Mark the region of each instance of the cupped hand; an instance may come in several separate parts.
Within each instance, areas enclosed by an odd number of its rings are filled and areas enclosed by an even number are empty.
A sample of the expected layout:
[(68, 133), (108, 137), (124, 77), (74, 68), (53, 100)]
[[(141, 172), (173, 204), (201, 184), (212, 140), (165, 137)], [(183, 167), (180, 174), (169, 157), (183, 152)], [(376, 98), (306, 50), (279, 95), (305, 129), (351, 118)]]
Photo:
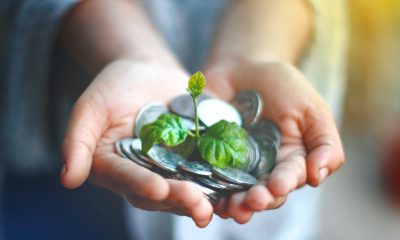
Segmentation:
[(115, 154), (113, 145), (119, 139), (133, 135), (134, 120), (140, 108), (152, 101), (167, 102), (177, 95), (185, 92), (188, 75), (177, 66), (163, 66), (153, 63), (141, 63), (124, 60), (111, 63), (102, 70), (77, 101), (72, 112), (63, 146), (63, 156), (65, 163), (61, 175), (62, 184), (68, 188), (75, 188), (81, 185), (88, 177), (95, 185), (106, 188), (123, 196), (134, 206), (148, 210), (166, 211), (191, 217), (199, 227), (205, 227), (211, 220), (213, 209), (211, 205), (196, 186), (190, 182), (167, 179)]
[(264, 108), (263, 117), (273, 120), (280, 128), (282, 136), (279, 158), (276, 166), (270, 174), (260, 177), (259, 182), (247, 192), (236, 193), (227, 199), (223, 199), (216, 208), (217, 213), (222, 217), (231, 217), (239, 223), (248, 222), (254, 212), (279, 207), (285, 202), (290, 192), (303, 186), (307, 183), (312, 186), (317, 186), (329, 175), (338, 169), (344, 163), (344, 155), (340, 138), (333, 117), (327, 104), (296, 68), (291, 65), (277, 62), (260, 62), (248, 60), (235, 62), (233, 61), (222, 64), (216, 64), (207, 68), (206, 73), (208, 90), (212, 91), (218, 96), (226, 100), (231, 100), (240, 89), (255, 89), (262, 95), (264, 102)]

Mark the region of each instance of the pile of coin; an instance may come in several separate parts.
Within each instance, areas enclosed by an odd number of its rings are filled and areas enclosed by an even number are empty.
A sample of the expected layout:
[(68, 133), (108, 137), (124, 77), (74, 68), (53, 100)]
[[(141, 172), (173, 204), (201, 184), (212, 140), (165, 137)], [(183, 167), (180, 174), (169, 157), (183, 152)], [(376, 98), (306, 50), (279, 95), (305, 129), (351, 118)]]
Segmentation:
[(198, 97), (198, 114), (200, 122), (200, 131), (204, 131), (208, 127), (222, 119), (233, 122), (245, 128), (248, 134), (246, 138), (249, 161), (246, 169), (226, 168), (219, 168), (212, 166), (200, 158), (198, 154), (194, 154), (184, 157), (176, 153), (172, 149), (157, 145), (153, 146), (146, 155), (141, 150), (141, 142), (139, 138), (141, 129), (146, 124), (154, 122), (160, 115), (171, 112), (182, 117), (184, 123), (188, 129), (195, 130), (194, 115), (194, 107), (190, 95), (182, 95), (174, 98), (169, 106), (155, 102), (144, 107), (137, 116), (135, 124), (135, 138), (121, 139), (115, 143), (115, 150), (117, 154), (167, 178), (190, 181), (198, 184), (211, 203), (216, 204), (221, 196), (226, 196), (238, 191), (246, 190), (257, 182), (257, 178), (270, 172), (276, 163), (281, 136), (278, 128), (273, 122), (261, 118), (263, 110), (263, 101), (259, 94), (252, 90), (245, 90), (240, 92), (230, 104), (226, 102), (203, 94)]

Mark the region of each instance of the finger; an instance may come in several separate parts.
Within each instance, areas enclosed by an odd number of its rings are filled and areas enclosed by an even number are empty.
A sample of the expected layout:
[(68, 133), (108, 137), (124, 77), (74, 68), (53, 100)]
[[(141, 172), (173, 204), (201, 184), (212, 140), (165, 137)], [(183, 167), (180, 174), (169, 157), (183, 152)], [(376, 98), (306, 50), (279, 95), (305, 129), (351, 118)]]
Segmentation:
[(170, 213), (180, 216), (192, 217), (191, 216), (187, 209), (185, 208), (170, 208), (167, 210), (163, 210), (161, 211)]
[(197, 197), (197, 191), (192, 191), (197, 189), (191, 182), (172, 180), (168, 180), (170, 185), (170, 192), (168, 197), (164, 200), (160, 201), (156, 201), (143, 198), (135, 195), (129, 194), (125, 195), (127, 200), (134, 206), (143, 209), (151, 211), (164, 211), (174, 213), (178, 215), (191, 217), (197, 226), (202, 228), (207, 226), (211, 221), (213, 212), (213, 208), (208, 200), (204, 197), (202, 193)]
[(197, 226), (202, 228), (207, 226), (211, 220), (213, 212), (213, 208), (211, 204), (204, 196), (200, 189), (192, 182), (169, 179), (166, 181), (169, 183), (170, 191), (166, 201), (174, 207), (185, 208)]
[(331, 173), (337, 170), (344, 162), (344, 155), (342, 146), (339, 135), (334, 122), (332, 119), (327, 117), (323, 119), (314, 119), (312, 125), (308, 127), (304, 134), (304, 139), (308, 154), (306, 158), (307, 168), (307, 181), (312, 186), (317, 186)]
[(68, 188), (75, 188), (80, 186), (88, 177), (90, 170), (92, 161), (92, 157), (96, 147), (96, 144), (99, 139), (106, 124), (106, 117), (107, 115), (100, 102), (100, 100), (92, 99), (82, 96), (75, 105), (72, 112), (65, 138), (63, 143), (62, 152), (64, 163), (60, 178), (63, 185)]
[(133, 195), (124, 195), (124, 198), (134, 207), (149, 211), (161, 211), (175, 214), (181, 216), (185, 216), (190, 217), (190, 215), (186, 208), (176, 208), (169, 205), (164, 202), (157, 201), (146, 199)]
[(191, 209), (198, 205), (201, 201), (204, 196), (203, 195), (203, 194), (194, 183), (186, 181), (183, 181), (171, 179), (166, 180), (169, 185), (169, 190), (170, 188), (169, 194), (166, 200), (170, 204), (177, 207), (183, 207), (189, 209)]
[(199, 228), (203, 228), (205, 227), (211, 222), (213, 214), (213, 208), (210, 202), (203, 196), (200, 202), (193, 208), (188, 210), (192, 218), (195, 223)]
[(306, 167), (304, 155), (304, 151), (294, 146), (293, 147), (288, 144), (281, 148), (281, 155), (279, 160), (277, 164), (269, 176), (267, 185), (269, 189), (274, 196), (285, 196), (290, 192), (304, 185), (306, 181)]
[(100, 157), (95, 157), (92, 167), (91, 181), (95, 184), (104, 187), (119, 194), (136, 195), (145, 199), (157, 201), (166, 200), (169, 195), (170, 189), (168, 182), (161, 176), (155, 173), (132, 162), (120, 157), (112, 152), (112, 144), (98, 149)]
[[(133, 206), (137, 208), (143, 209), (149, 211), (171, 211), (172, 207), (168, 206), (164, 203), (163, 202), (146, 199), (130, 193), (131, 194), (125, 194), (124, 196), (127, 201)], [(187, 212), (186, 211), (186, 216), (189, 216)]]
[(253, 215), (253, 211), (247, 208), (243, 203), (246, 196), (246, 192), (240, 192), (232, 195), (229, 200), (228, 207), (228, 212), (230, 217), (234, 219), (237, 223), (243, 224), (249, 221)]
[(203, 194), (194, 183), (186, 181), (175, 180), (171, 179), (166, 180), (169, 185), (169, 193), (166, 199), (161, 202), (164, 205), (168, 207), (163, 210), (174, 209), (184, 209), (185, 215), (192, 217), (198, 226), (206, 226), (211, 219), (213, 209), (211, 205), (207, 199), (205, 199)]
[(266, 186), (266, 183), (262, 182), (261, 182), (256, 185), (249, 189), (249, 190), (244, 200), (244, 203), (247, 208), (253, 211), (259, 211), (266, 210), (268, 206), (272, 204), (273, 203), (275, 199), (271, 192), (270, 192)]
[(275, 209), (279, 208), (286, 202), (287, 198), (287, 196), (283, 196), (279, 197), (275, 198), (275, 199), (272, 203), (268, 205), (266, 209)]
[(223, 197), (223, 198), (220, 199), (217, 204), (214, 208), (214, 212), (220, 217), (224, 219), (227, 219), (229, 216), (227, 212), (227, 199)]

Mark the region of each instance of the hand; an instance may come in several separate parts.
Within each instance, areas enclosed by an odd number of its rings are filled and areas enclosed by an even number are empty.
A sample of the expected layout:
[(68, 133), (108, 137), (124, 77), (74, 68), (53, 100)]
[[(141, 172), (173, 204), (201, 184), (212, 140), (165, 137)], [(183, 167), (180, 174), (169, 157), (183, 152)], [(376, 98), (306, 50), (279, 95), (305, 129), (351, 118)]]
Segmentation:
[(272, 120), (277, 123), (281, 131), (282, 138), (278, 161), (276, 166), (270, 174), (260, 177), (258, 184), (254, 186), (247, 192), (238, 193), (220, 202), (215, 210), (222, 217), (231, 217), (239, 223), (246, 223), (255, 211), (277, 208), (283, 204), (290, 192), (308, 183), (312, 186), (317, 186), (330, 174), (337, 170), (344, 163), (344, 155), (339, 135), (329, 108), (325, 102), (295, 67), (288, 64), (269, 62), (261, 63), (249, 60), (245, 60), (238, 62), (229, 62), (212, 66), (207, 69), (206, 73), (208, 89), (225, 100), (231, 100), (239, 89), (255, 89), (261, 94), (264, 100), (264, 117)]
[(166, 211), (191, 217), (199, 227), (205, 227), (211, 220), (213, 209), (211, 205), (196, 186), (190, 182), (167, 179), (115, 154), (113, 145), (118, 139), (131, 136), (133, 132), (134, 120), (141, 107), (152, 101), (167, 102), (178, 94), (185, 93), (188, 75), (177, 66), (162, 66), (152, 63), (135, 63), (128, 61), (116, 61), (105, 67), (81, 96), (74, 107), (64, 141), (63, 150), (63, 156), (65, 163), (61, 175), (61, 181), (66, 188), (75, 188), (79, 186), (90, 176), (91, 182), (98, 186), (106, 188), (123, 196), (134, 206), (148, 210)]

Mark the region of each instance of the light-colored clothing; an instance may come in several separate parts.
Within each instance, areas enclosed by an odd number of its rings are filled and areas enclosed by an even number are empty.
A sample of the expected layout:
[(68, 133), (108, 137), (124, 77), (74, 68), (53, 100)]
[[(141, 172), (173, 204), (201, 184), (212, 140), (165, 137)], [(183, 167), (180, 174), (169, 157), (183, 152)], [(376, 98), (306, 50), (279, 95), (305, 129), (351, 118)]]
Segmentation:
[(307, 52), (301, 62), (299, 67), (302, 72), (329, 104), (337, 122), (339, 125), (341, 120), (343, 100), (344, 100), (347, 71), (348, 26), (347, 1), (343, 0), (330, 1), (328, 0), (309, 0), (310, 3), (314, 10), (314, 38)]

